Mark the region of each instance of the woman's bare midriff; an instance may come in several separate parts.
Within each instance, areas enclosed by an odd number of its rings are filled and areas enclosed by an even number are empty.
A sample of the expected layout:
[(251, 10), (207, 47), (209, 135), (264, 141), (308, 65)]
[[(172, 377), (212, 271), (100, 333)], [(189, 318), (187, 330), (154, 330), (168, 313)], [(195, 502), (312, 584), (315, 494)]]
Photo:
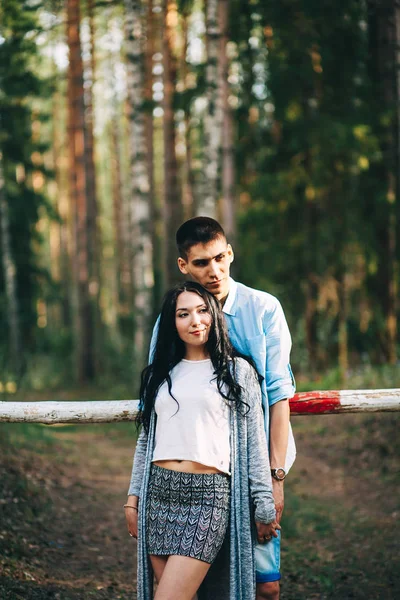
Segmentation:
[(152, 463), (162, 468), (181, 472), (197, 474), (206, 474), (221, 473), (221, 471), (213, 467), (207, 466), (197, 462), (186, 460), (160, 460)]

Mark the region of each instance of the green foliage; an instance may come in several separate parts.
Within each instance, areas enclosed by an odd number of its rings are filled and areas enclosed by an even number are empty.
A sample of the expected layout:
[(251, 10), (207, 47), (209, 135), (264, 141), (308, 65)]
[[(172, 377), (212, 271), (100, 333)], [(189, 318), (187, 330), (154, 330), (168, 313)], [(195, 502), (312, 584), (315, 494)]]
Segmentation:
[[(36, 301), (39, 295), (39, 286), (43, 284), (43, 278), (47, 279), (47, 272), (38, 266), (35, 248), (41, 243), (41, 237), (36, 227), (39, 220), (41, 207), (50, 208), (42, 192), (42, 176), (48, 175), (42, 163), (37, 157), (42, 155), (47, 146), (43, 139), (33, 132), (33, 126), (45, 119), (46, 115), (40, 113), (34, 105), (35, 99), (45, 96), (51, 91), (50, 83), (41, 80), (37, 75), (38, 57), (36, 38), (40, 30), (35, 12), (39, 4), (14, 0), (3, 0), (0, 10), (0, 121), (1, 125), (0, 142), (4, 172), (5, 186), (4, 194), (8, 206), (11, 249), (16, 268), (17, 284), (17, 294), (20, 314), (21, 336), (24, 341), (24, 351), (33, 347), (36, 324)], [(4, 287), (4, 273), (0, 265), (0, 325), (3, 331), (7, 330), (8, 318)]]
[[(347, 320), (349, 350), (359, 357), (366, 354), (375, 362), (384, 361), (384, 312), (381, 308), (382, 278), (368, 272), (368, 264), (381, 263), (383, 240), (387, 234), (388, 211), (382, 198), (385, 191), (379, 133), (375, 124), (384, 110), (370, 98), (375, 82), (370, 79), (370, 42), (366, 8), (362, 3), (347, 0), (338, 11), (334, 3), (287, 1), (276, 3), (252, 2), (252, 22), (260, 22), (260, 28), (253, 33), (259, 39), (258, 48), (267, 48), (264, 90), (258, 90), (253, 80), (253, 94), (241, 95), (243, 103), (239, 112), (239, 140), (237, 164), (242, 194), (247, 199), (239, 218), (240, 277), (247, 283), (270, 291), (281, 299), (297, 340), (296, 353), (302, 366), (307, 355), (305, 312), (310, 280), (316, 289), (314, 323), (317, 337), (319, 364), (310, 366), (323, 368), (336, 361), (338, 349), (338, 320), (342, 309), (342, 287), (345, 279), (350, 299)], [(241, 119), (240, 114), (252, 115), (257, 114), (255, 123)], [(238, 36), (239, 45), (246, 40)]]

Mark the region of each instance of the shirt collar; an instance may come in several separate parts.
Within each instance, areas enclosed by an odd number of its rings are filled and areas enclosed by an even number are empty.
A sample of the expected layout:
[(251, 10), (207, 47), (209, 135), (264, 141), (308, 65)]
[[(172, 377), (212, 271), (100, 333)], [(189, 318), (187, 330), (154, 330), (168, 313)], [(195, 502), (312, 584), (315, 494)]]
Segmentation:
[(235, 312), (234, 306), (237, 294), (237, 284), (230, 276), (229, 281), (229, 292), (224, 305), (222, 309), (224, 313), (234, 316), (236, 311)]

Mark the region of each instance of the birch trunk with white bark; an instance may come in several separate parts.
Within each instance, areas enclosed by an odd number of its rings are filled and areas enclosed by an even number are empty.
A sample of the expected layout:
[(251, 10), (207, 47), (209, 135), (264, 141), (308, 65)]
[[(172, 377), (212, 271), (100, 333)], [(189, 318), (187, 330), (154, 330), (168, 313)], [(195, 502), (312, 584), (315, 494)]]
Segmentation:
[(206, 92), (207, 106), (204, 121), (204, 136), (205, 140), (203, 158), (204, 196), (198, 199), (197, 206), (197, 213), (215, 218), (217, 214), (217, 207), (219, 192), (220, 151), (222, 135), (222, 100), (220, 83), (221, 73), (220, 46), (219, 0), (208, 0), (206, 7), (206, 38), (207, 54), (206, 77)]
[(131, 163), (131, 192), (130, 213), (132, 246), (134, 301), (134, 317), (135, 321), (134, 344), (135, 365), (143, 362), (147, 349), (150, 321), (152, 314), (152, 296), (154, 283), (153, 270), (153, 252), (151, 234), (150, 179), (148, 172), (147, 145), (144, 108), (144, 72), (145, 56), (143, 48), (143, 19), (141, 2), (136, 0), (125, 0), (126, 16), (127, 81), (128, 95), (130, 107), (130, 141)]

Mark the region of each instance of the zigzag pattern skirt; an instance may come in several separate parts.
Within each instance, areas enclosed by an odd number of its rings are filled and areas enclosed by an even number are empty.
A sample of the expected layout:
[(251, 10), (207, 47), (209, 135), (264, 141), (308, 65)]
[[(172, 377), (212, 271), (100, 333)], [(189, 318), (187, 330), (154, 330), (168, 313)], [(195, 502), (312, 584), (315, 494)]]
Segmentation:
[(227, 529), (229, 518), (230, 490), (230, 478), (223, 474), (194, 474), (179, 472), (159, 467), (153, 464), (151, 470), (146, 505), (147, 553), (154, 555), (180, 555), (195, 558), (211, 564), (222, 545)]

